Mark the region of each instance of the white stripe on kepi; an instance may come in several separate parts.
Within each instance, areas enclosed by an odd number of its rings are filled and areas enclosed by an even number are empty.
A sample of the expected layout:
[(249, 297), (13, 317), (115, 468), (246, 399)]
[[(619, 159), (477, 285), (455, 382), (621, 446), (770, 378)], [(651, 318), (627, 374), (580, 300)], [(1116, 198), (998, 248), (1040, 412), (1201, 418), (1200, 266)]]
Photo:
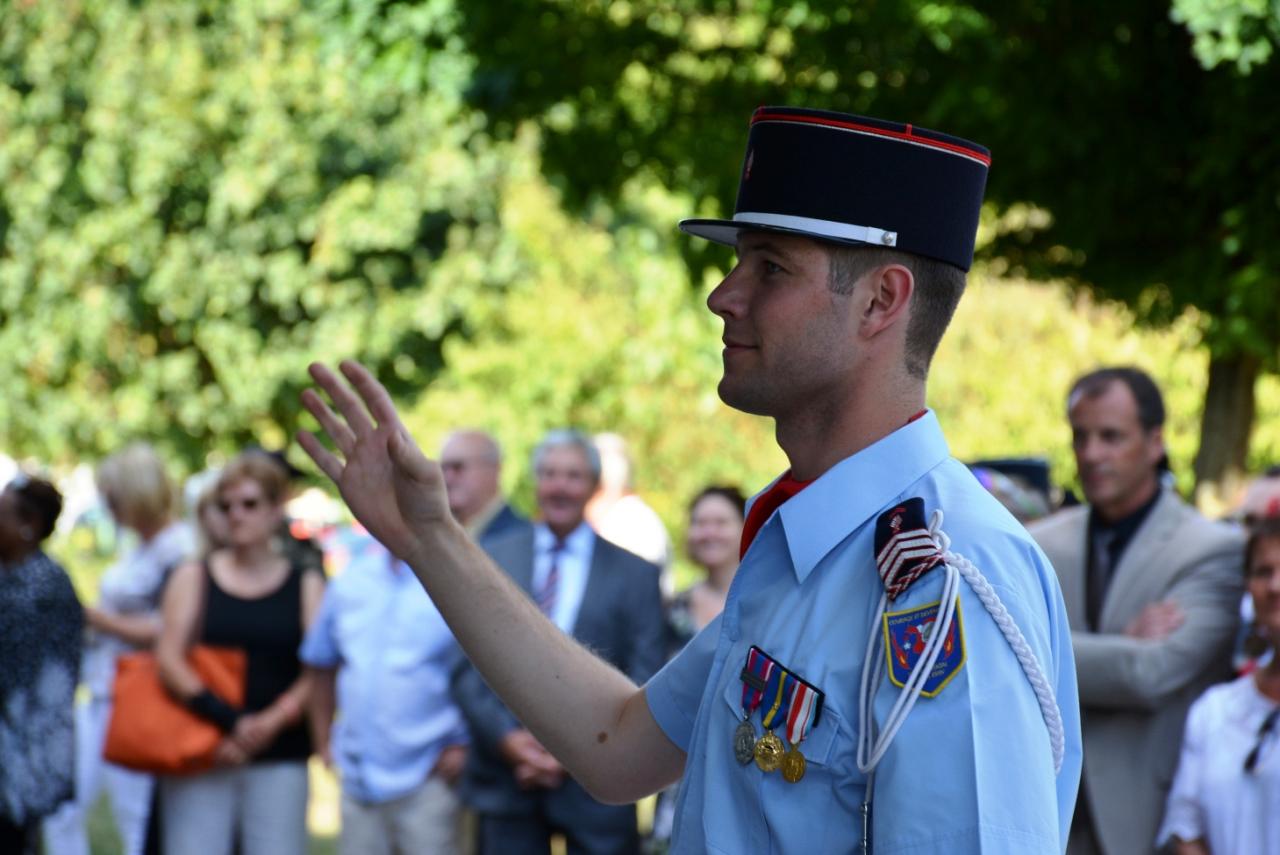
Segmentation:
[(736, 212), (733, 218), (734, 222), (754, 225), (779, 227), (821, 236), (891, 247), (897, 244), (897, 232), (876, 228), (814, 218), (763, 212)]

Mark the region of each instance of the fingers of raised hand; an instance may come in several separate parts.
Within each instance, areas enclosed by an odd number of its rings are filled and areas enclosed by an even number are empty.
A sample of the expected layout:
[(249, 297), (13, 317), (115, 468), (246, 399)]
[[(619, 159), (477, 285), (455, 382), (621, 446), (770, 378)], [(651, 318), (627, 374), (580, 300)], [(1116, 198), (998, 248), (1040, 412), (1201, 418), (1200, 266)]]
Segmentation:
[(340, 480), (343, 471), (344, 463), (333, 454), (314, 436), (310, 432), (299, 431), (296, 435), (298, 442), (326, 476), (336, 483)]
[(396, 465), (414, 480), (420, 482), (430, 482), (433, 478), (432, 465), (412, 438), (402, 426), (398, 426), (389, 437), (389, 450)]
[(345, 422), (337, 416), (323, 399), (314, 390), (308, 389), (303, 392), (301, 400), (304, 406), (317, 420), (323, 429), (343, 455), (349, 457), (356, 444), (356, 439), (355, 435)]
[(398, 414), (389, 394), (383, 385), (377, 381), (365, 367), (352, 360), (344, 360), (339, 367), (350, 384), (357, 392), (378, 426), (400, 428), (400, 422)]
[[(318, 386), (323, 390), (341, 414), (346, 427), (357, 441), (361, 438), (373, 432), (374, 426), (365, 405), (352, 390), (348, 384), (343, 382), (325, 366), (319, 363), (312, 363), (309, 367), (309, 373)], [(313, 414), (320, 420), (321, 415), (313, 410)], [(330, 416), (337, 420), (330, 410)], [(317, 402), (323, 403), (317, 396)], [(335, 443), (339, 440), (334, 436)]]

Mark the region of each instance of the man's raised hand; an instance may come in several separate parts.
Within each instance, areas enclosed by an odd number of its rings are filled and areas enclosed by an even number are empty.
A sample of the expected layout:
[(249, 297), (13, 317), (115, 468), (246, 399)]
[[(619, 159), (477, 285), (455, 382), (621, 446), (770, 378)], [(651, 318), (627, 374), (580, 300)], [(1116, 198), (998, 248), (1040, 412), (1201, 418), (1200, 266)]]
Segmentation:
[(315, 417), (339, 453), (332, 452), (311, 433), (299, 431), (298, 441), (317, 466), (333, 481), (352, 513), (378, 541), (399, 557), (412, 564), (432, 526), (452, 521), (439, 467), (425, 457), (406, 431), (385, 388), (361, 364), (346, 360), (339, 366), (347, 384), (322, 364), (314, 363), (308, 368), (311, 377), (337, 409), (337, 414), (313, 388), (302, 392), (303, 405)]

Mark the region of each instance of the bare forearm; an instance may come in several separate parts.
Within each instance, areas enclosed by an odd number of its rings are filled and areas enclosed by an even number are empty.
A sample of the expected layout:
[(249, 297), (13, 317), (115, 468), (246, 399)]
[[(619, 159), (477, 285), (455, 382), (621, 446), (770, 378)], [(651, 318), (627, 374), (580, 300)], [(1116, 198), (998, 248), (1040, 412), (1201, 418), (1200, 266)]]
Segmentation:
[[(421, 558), (410, 562), (472, 662), (509, 708), (578, 781), (604, 801), (629, 801), (661, 787), (679, 774), (682, 757), (653, 724), (642, 693), (631, 680), (570, 638), (544, 617), (528, 597), (455, 525), (442, 525), (427, 533)], [(655, 750), (653, 739), (663, 743)]]
[(161, 624), (158, 616), (149, 614), (141, 615), (125, 615), (106, 612), (90, 606), (85, 611), (87, 623), (95, 630), (118, 638), (135, 647), (144, 647), (154, 644), (159, 634)]
[(1203, 839), (1199, 839), (1192, 841), (1183, 841), (1175, 838), (1174, 845), (1174, 851), (1175, 855), (1211, 855), (1210, 851), (1206, 843)]
[(312, 669), (313, 677), (312, 691), (308, 707), (308, 716), (312, 738), (317, 748), (323, 750), (329, 743), (333, 721), (336, 710), (336, 702), (335, 671), (331, 669)]
[(294, 725), (301, 720), (309, 706), (315, 679), (315, 675), (309, 670), (304, 670), (294, 682), (268, 707), (268, 711), (278, 719), (281, 729)]

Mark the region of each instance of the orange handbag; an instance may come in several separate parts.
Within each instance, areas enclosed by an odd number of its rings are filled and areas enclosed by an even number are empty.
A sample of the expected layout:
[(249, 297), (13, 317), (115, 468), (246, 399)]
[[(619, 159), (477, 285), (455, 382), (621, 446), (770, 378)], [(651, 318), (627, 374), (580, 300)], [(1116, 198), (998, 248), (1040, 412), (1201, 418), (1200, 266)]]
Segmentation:
[[(103, 750), (106, 761), (136, 770), (161, 774), (191, 774), (212, 769), (215, 751), (224, 735), (218, 727), (187, 709), (167, 691), (160, 679), (155, 655), (147, 650), (119, 656), (113, 688), (113, 706)], [(207, 689), (235, 708), (243, 708), (247, 662), (244, 650), (196, 644), (188, 652), (188, 661)]]

